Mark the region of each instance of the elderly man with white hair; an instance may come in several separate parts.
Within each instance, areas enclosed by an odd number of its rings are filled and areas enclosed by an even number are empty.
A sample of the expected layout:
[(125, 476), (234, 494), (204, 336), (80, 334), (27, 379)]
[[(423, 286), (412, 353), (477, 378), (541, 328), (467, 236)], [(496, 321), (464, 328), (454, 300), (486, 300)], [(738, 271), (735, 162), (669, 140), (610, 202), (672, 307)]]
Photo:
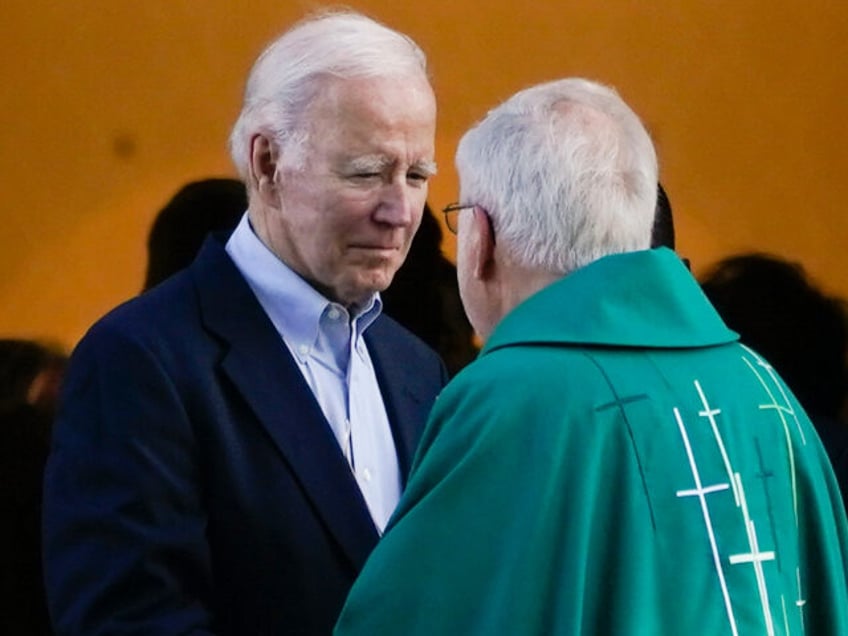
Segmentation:
[(349, 589), (398, 501), (427, 413), (447, 377), (444, 366), (431, 349), (381, 312), (380, 296), (404, 260), (420, 221), (434, 167), (435, 103), (422, 50), (407, 37), (361, 15), (343, 11), (310, 17), (275, 40), (258, 59), (248, 79), (243, 108), (230, 139), (233, 159), (247, 187), (249, 208), (230, 238), (210, 237), (192, 266), (99, 320), (73, 353), (46, 475), (44, 519), (46, 587), (57, 635), (329, 635)]
[(832, 471), (808, 417), (772, 367), (725, 326), (679, 258), (667, 248), (649, 249), (657, 189), (657, 161), (648, 133), (615, 91), (584, 79), (566, 79), (523, 90), (496, 109), (462, 138), (457, 155), (462, 200), (446, 209), (449, 226), (458, 231), (458, 275), (465, 309), (485, 344), (478, 359), (458, 374), (436, 401), (399, 508), (352, 590), (337, 627), (336, 635), (525, 635), (848, 634), (848, 527)]

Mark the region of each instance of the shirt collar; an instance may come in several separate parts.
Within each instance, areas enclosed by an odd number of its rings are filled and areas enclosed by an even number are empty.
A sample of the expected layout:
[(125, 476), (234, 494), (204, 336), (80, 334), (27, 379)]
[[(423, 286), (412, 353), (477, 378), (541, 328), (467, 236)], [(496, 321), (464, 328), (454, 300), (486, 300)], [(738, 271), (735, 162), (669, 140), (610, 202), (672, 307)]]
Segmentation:
[[(299, 357), (307, 355), (316, 342), (322, 323), (322, 317), (334, 310), (348, 312), (346, 308), (329, 300), (316, 290), (274, 254), (258, 237), (253, 230), (246, 212), (226, 244), (226, 250), (256, 295), (277, 330), (290, 344), (294, 353)], [(363, 303), (354, 307), (351, 316), (353, 323), (353, 337), (357, 340), (382, 312), (382, 302), (378, 293), (374, 294)]]

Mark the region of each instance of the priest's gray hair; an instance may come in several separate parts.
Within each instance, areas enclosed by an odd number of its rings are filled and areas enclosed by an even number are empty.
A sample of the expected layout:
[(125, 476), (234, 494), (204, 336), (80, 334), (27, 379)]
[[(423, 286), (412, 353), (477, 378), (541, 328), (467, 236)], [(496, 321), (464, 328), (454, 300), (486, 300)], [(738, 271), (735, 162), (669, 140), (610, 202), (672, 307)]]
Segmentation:
[(417, 73), (427, 75), (426, 55), (412, 39), (365, 16), (351, 11), (328, 11), (312, 15), (299, 22), (269, 45), (255, 62), (247, 80), (242, 109), (230, 135), (230, 152), (233, 161), (243, 179), (248, 180), (251, 140), (258, 133), (264, 134), (277, 143), (284, 163), (294, 166), (300, 163), (306, 139), (306, 124), (302, 116), (324, 81), (330, 78), (350, 79), (364, 77), (402, 77)]
[(573, 78), (543, 84), (521, 91), (493, 110), (461, 138), (456, 157), (461, 186), (461, 202), (482, 206), (490, 215), (497, 244), (503, 246), (509, 259), (519, 265), (563, 275), (606, 255), (649, 248), (657, 194), (657, 158), (651, 138), (636, 114), (627, 106), (614, 89), (588, 80)]

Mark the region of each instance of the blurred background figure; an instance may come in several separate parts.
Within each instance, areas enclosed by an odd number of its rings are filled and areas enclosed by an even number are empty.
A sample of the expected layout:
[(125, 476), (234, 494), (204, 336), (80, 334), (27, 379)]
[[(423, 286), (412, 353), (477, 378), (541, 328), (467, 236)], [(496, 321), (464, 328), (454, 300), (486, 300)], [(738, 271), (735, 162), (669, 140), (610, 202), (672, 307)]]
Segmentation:
[(701, 279), (702, 288), (729, 327), (740, 334), (741, 341), (762, 354), (785, 380), (811, 418), (824, 444), (836, 472), (844, 500), (848, 504), (848, 429), (844, 416), (848, 386), (848, 311), (843, 300), (825, 294), (812, 283), (801, 265), (776, 256), (759, 253), (735, 255), (718, 262)]
[(66, 364), (66, 355), (58, 348), (33, 341), (17, 339), (0, 339), (0, 430), (2, 434), (0, 445), (0, 504), (5, 519), (0, 526), (0, 634), (15, 634), (39, 636), (52, 633), (49, 626), (41, 572), (41, 550), (40, 531), (42, 476), (49, 446), (49, 439), (56, 408), (57, 395)]
[(420, 226), (413, 240), (406, 260), (396, 274), (389, 288), (381, 293), (385, 312), (415, 334), (438, 352), (444, 361), (451, 377), (476, 357), (478, 349), (474, 342), (473, 329), (464, 312), (460, 299), (455, 266), (441, 251), (442, 231), (429, 206), (425, 206)]
[(671, 204), (667, 194), (662, 184), (658, 182), (657, 199), (655, 211), (654, 223), (652, 229), (651, 244), (651, 248), (664, 247), (675, 250), (675, 232), (674, 228)]
[[(15, 409), (21, 405), (26, 405), (42, 413), (50, 419), (55, 416), (59, 387), (67, 361), (67, 354), (59, 346), (21, 339), (0, 339), (0, 409), (4, 412)], [(49, 429), (42, 432), (46, 443)]]
[[(652, 228), (651, 243), (650, 248), (666, 247), (672, 250), (676, 250), (675, 233), (671, 203), (667, 193), (662, 184), (658, 181), (657, 198), (654, 221)], [(680, 256), (683, 263), (690, 269), (690, 262), (688, 258)]]
[(188, 266), (194, 259), (207, 235), (212, 232), (233, 230), (248, 206), (245, 185), (239, 180), (227, 178), (209, 178), (185, 184), (158, 214), (151, 229), (148, 241), (148, 265), (143, 291), (148, 290), (171, 275)]

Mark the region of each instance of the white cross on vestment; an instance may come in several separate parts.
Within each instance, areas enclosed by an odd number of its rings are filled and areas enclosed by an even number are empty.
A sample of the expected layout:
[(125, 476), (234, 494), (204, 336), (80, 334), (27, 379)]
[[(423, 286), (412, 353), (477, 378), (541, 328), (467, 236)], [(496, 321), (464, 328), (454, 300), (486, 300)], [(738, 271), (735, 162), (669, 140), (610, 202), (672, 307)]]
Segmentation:
[(740, 475), (735, 472), (734, 477), (736, 481), (740, 499), (750, 552), (741, 554), (732, 555), (728, 558), (731, 564), (751, 563), (754, 567), (757, 584), (767, 632), (769, 636), (774, 636), (774, 630), (764, 573), (762, 565), (764, 561), (776, 560), (774, 551), (760, 552), (758, 540), (754, 524), (750, 517)]
[(705, 394), (698, 380), (694, 380), (694, 385), (698, 393), (704, 408), (699, 412), (699, 416), (708, 418), (712, 430), (723, 461), (728, 478), (731, 484), (736, 505), (739, 506), (739, 499), (733, 478), (733, 471), (721, 434), (720, 434), (715, 416), (721, 414), (721, 409), (710, 407)]
[(719, 554), (712, 524), (705, 495), (729, 489), (730, 485), (726, 483), (703, 487), (688, 435), (679, 411), (675, 406), (673, 410), (683, 442), (695, 484), (695, 489), (678, 490), (676, 493), (678, 497), (687, 497), (694, 496), (698, 497), (704, 520), (712, 553), (714, 564), (721, 588), (729, 623), (733, 636), (738, 636), (738, 632)]

